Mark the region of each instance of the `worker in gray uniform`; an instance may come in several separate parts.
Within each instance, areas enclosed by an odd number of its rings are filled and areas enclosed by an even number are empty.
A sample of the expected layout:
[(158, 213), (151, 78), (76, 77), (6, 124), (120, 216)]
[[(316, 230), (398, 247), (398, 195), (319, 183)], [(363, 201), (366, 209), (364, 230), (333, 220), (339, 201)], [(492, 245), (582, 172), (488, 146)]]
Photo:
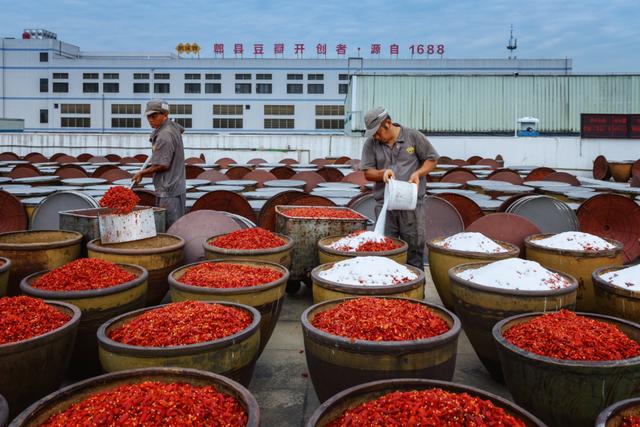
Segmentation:
[(169, 105), (162, 100), (155, 99), (148, 102), (146, 106), (145, 115), (150, 125), (154, 129), (150, 137), (152, 145), (152, 153), (149, 166), (135, 175), (132, 180), (135, 184), (139, 183), (144, 176), (152, 176), (156, 195), (156, 206), (166, 209), (166, 224), (167, 228), (185, 213), (186, 195), (186, 182), (184, 148), (182, 139), (183, 127), (169, 119)]
[(384, 200), (385, 185), (391, 178), (418, 184), (418, 202), (415, 210), (405, 211), (388, 211), (386, 215), (385, 236), (403, 239), (408, 245), (408, 264), (423, 270), (424, 266), (423, 257), (425, 241), (424, 236), (424, 217), (422, 209), (422, 202), (426, 189), (426, 176), (435, 166), (439, 156), (427, 138), (420, 132), (394, 123), (386, 109), (382, 107), (377, 107), (366, 113), (364, 119), (366, 128), (365, 141), (361, 158), (360, 169), (364, 171), (367, 179), (375, 182), (373, 191), (376, 202), (376, 218), (380, 214)]

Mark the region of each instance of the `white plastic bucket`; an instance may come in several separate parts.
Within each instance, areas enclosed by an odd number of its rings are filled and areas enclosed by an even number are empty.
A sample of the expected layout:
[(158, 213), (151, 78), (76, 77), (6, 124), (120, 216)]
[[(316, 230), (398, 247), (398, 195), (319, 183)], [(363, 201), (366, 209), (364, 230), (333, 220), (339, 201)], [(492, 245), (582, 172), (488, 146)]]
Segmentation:
[(384, 198), (387, 205), (387, 210), (414, 210), (417, 204), (418, 186), (412, 183), (391, 179), (386, 185)]

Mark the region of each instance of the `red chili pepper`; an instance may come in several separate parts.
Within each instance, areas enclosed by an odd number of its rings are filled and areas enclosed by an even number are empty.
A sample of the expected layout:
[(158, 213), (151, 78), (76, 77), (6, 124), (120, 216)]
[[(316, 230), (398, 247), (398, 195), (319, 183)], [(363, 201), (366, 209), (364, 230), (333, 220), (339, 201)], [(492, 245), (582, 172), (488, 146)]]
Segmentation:
[(217, 340), (238, 333), (250, 325), (253, 317), (246, 311), (233, 307), (217, 304), (212, 304), (196, 301), (186, 301), (172, 304), (145, 312), (119, 327), (109, 332), (109, 338), (127, 345), (150, 347), (161, 347), (187, 345)]
[(340, 416), (329, 423), (326, 427), (361, 427), (376, 426), (395, 427), (418, 426), (453, 426), (457, 427), (486, 426), (525, 427), (525, 423), (509, 414), (503, 409), (494, 405), (491, 401), (471, 396), (466, 393), (454, 393), (436, 388), (418, 391), (392, 392), (347, 410)]
[(273, 248), (284, 246), (286, 242), (284, 240), (268, 230), (258, 227), (242, 229), (216, 238), (210, 241), (208, 245), (228, 249), (238, 249), (247, 250)]
[[(388, 251), (400, 248), (403, 245), (399, 244), (395, 244), (392, 239), (385, 237), (382, 242), (371, 241), (367, 241), (361, 244), (356, 248), (355, 252), (373, 252)], [(352, 233), (346, 237), (354, 237), (365, 232), (365, 230), (359, 230)], [(336, 247), (340, 251), (351, 252), (350, 246), (346, 246)]]
[(333, 209), (321, 207), (300, 207), (298, 208), (287, 208), (282, 210), (282, 213), (290, 217), (317, 219), (365, 219), (362, 215), (347, 209)]
[(16, 342), (39, 336), (59, 328), (68, 322), (71, 318), (70, 316), (45, 303), (42, 300), (26, 296), (19, 296), (15, 297), (6, 297), (0, 298), (0, 345), (10, 343)]
[(146, 381), (135, 384), (127, 384), (118, 386), (93, 394), (74, 404), (62, 412), (50, 418), (39, 427), (62, 427), (73, 426), (96, 427), (100, 426), (151, 427), (178, 426), (245, 426), (248, 419), (246, 411), (235, 397), (219, 392), (212, 386), (196, 386), (184, 383), (170, 383)]
[(619, 427), (640, 427), (640, 416), (636, 416), (628, 415), (623, 418), (622, 423)]
[(138, 196), (130, 189), (120, 186), (116, 186), (110, 188), (102, 197), (99, 203), (101, 207), (113, 209), (115, 214), (127, 214), (132, 212), (134, 208), (140, 200)]
[(505, 339), (514, 345), (527, 351), (540, 355), (557, 359), (594, 361), (619, 360), (640, 356), (640, 344), (626, 336), (616, 325), (588, 318), (567, 310), (561, 310), (557, 312), (545, 314), (523, 323), (511, 327), (503, 334)]
[(272, 268), (228, 263), (222, 263), (207, 262), (195, 266), (188, 269), (183, 276), (178, 279), (179, 282), (193, 286), (216, 288), (236, 288), (256, 286), (272, 282), (281, 278), (283, 273)]
[(51, 271), (38, 278), (32, 285), (33, 287), (44, 290), (57, 291), (70, 291), (87, 290), (107, 288), (131, 281), (135, 279), (136, 275), (125, 270), (114, 263), (96, 258), (84, 258), (73, 261)]
[(311, 321), (313, 326), (333, 335), (342, 336), (353, 340), (357, 339), (371, 341), (400, 341), (424, 339), (443, 334), (450, 329), (447, 323), (426, 306), (405, 300), (377, 298), (358, 298), (343, 302), (330, 309), (315, 315)]

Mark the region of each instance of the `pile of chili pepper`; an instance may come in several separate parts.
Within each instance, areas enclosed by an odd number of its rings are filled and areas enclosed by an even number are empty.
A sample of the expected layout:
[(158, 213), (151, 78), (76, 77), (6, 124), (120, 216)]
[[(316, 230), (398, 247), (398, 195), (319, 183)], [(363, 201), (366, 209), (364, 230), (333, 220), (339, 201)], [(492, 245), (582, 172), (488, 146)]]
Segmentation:
[(326, 427), (354, 427), (377, 426), (394, 427), (417, 426), (489, 426), (524, 427), (525, 423), (509, 414), (503, 409), (494, 405), (491, 401), (478, 398), (465, 393), (455, 393), (436, 388), (418, 391), (392, 392), (347, 410), (340, 416), (329, 423)]
[(94, 394), (72, 405), (64, 411), (48, 419), (39, 427), (94, 426), (142, 426), (149, 427), (182, 426), (245, 426), (248, 419), (246, 411), (235, 397), (219, 392), (212, 386), (196, 386), (184, 383), (170, 383), (147, 381), (134, 384), (124, 384)]
[(272, 268), (220, 262), (218, 263), (209, 262), (202, 263), (190, 268), (177, 280), (182, 283), (193, 286), (216, 288), (236, 288), (256, 286), (272, 282), (281, 278), (283, 273)]
[(628, 415), (623, 418), (622, 423), (619, 427), (640, 427), (640, 416), (634, 416)]
[(26, 296), (17, 296), (15, 297), (6, 297), (0, 298), (0, 345), (17, 342), (39, 336), (59, 328), (68, 322), (72, 318), (66, 314), (38, 299)]
[(333, 209), (321, 207), (299, 207), (295, 208), (287, 208), (281, 211), (285, 214), (290, 217), (316, 219), (363, 219), (363, 216), (350, 210), (344, 209)]
[(95, 258), (83, 258), (68, 263), (45, 274), (37, 279), (31, 286), (42, 290), (55, 291), (71, 291), (90, 290), (106, 288), (114, 286), (134, 280), (136, 276), (114, 263), (108, 261)]
[(539, 355), (557, 359), (593, 361), (620, 360), (640, 356), (640, 344), (626, 336), (616, 325), (592, 319), (567, 310), (561, 310), (554, 313), (545, 314), (523, 323), (513, 326), (503, 333), (505, 339), (514, 345), (522, 349)]
[(110, 188), (102, 197), (99, 203), (101, 207), (110, 208), (117, 214), (127, 214), (132, 212), (134, 208), (140, 200), (138, 196), (130, 189), (122, 186), (116, 186)]
[(109, 338), (120, 343), (136, 346), (153, 347), (181, 346), (217, 340), (238, 333), (250, 325), (253, 317), (246, 311), (233, 307), (217, 304), (212, 304), (196, 301), (186, 301), (184, 302), (172, 303), (165, 306), (147, 311), (121, 326), (109, 332)]
[(390, 299), (365, 297), (349, 300), (341, 303), (330, 309), (315, 315), (311, 322), (313, 326), (328, 333), (348, 338), (353, 340), (382, 341), (403, 341), (424, 339), (440, 335), (446, 332), (450, 329), (446, 322), (426, 306), (401, 299)]
[(208, 243), (211, 246), (227, 249), (237, 249), (246, 250), (263, 249), (280, 247), (286, 244), (284, 240), (268, 230), (259, 227), (237, 230), (231, 233), (215, 238)]
[[(363, 242), (356, 248), (355, 252), (377, 252), (394, 250), (399, 248), (403, 245), (394, 243), (393, 240), (385, 236), (382, 241), (375, 241), (371, 240)], [(348, 246), (340, 246), (334, 249), (349, 252), (353, 250)], [(359, 235), (365, 232), (365, 230), (359, 230), (350, 234), (348, 237), (354, 237)]]

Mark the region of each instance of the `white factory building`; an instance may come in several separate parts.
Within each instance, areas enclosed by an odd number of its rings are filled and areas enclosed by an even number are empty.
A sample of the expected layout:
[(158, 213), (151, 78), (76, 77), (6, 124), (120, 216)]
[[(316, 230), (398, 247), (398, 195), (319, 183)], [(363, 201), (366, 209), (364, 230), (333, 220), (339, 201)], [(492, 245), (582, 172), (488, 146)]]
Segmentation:
[[(149, 132), (149, 127), (143, 117), (144, 103), (151, 98), (164, 98), (171, 105), (172, 117), (193, 133), (222, 133), (266, 134), (271, 133), (327, 134), (344, 133), (345, 101), (353, 75), (402, 74), (572, 74), (571, 59), (450, 59), (444, 58), (412, 59), (344, 57), (339, 59), (279, 58), (246, 58), (183, 57), (170, 53), (135, 52), (99, 53), (81, 51), (80, 47), (58, 40), (54, 33), (33, 31), (31, 38), (0, 38), (0, 119), (24, 119), (25, 132), (59, 132), (116, 133)], [(204, 48), (202, 56), (214, 56), (209, 53)]]

